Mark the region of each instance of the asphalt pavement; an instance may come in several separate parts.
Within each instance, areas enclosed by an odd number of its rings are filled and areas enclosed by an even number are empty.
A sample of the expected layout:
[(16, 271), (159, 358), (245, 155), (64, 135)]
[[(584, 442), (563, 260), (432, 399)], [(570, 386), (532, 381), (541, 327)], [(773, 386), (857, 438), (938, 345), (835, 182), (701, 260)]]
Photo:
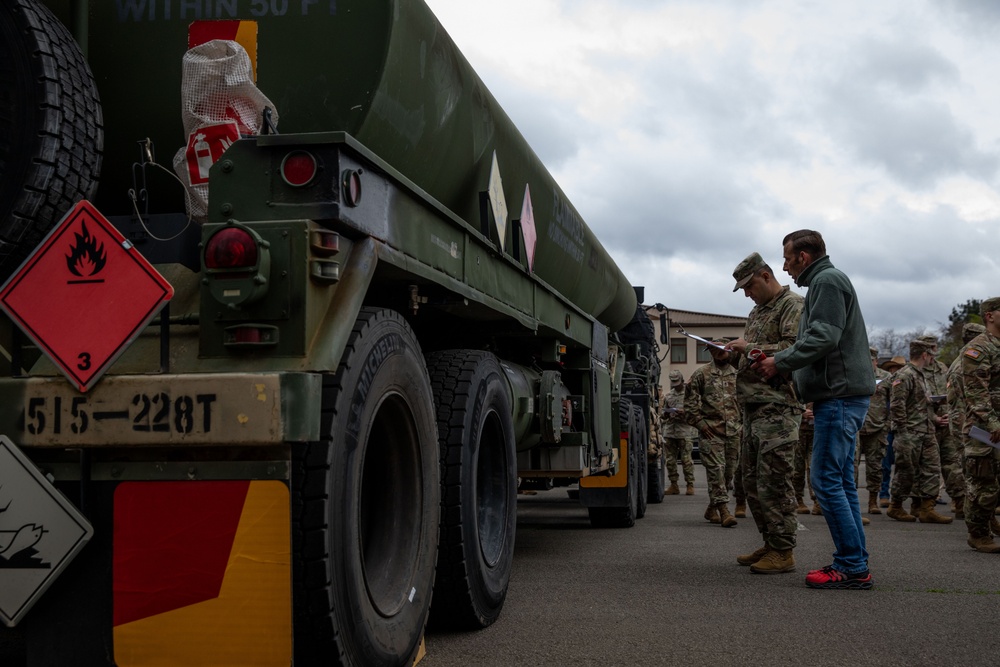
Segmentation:
[[(756, 575), (736, 564), (735, 557), (763, 544), (750, 516), (728, 530), (703, 520), (707, 500), (704, 468), (696, 464), (696, 495), (668, 496), (631, 529), (592, 529), (585, 510), (561, 488), (519, 496), (515, 557), (509, 593), (500, 620), (478, 632), (428, 634), (422, 667), (540, 665), (819, 666), (967, 666), (997, 664), (997, 631), (1000, 618), (1000, 555), (981, 554), (967, 547), (964, 521), (948, 525), (906, 524), (875, 514), (866, 534), (875, 587), (868, 591), (808, 589), (803, 582), (807, 571), (831, 563), (833, 547), (823, 516), (801, 515), (794, 574)], [(948, 506), (939, 506), (938, 512), (951, 516)]]

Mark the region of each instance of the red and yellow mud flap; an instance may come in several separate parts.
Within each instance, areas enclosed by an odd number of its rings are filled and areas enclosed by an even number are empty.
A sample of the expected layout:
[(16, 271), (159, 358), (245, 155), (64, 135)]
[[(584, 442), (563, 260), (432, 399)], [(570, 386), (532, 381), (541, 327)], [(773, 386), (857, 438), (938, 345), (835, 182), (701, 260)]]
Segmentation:
[(156, 665), (290, 665), (292, 648), (289, 493), (287, 485), (278, 481), (194, 481), (186, 482), (123, 482), (115, 491), (113, 559), (114, 658), (121, 667)]
[(579, 483), (581, 488), (623, 488), (627, 486), (628, 480), (628, 467), (629, 463), (628, 458), (629, 454), (628, 449), (628, 436), (627, 432), (620, 433), (618, 467), (618, 471), (613, 475), (594, 475), (582, 478)]

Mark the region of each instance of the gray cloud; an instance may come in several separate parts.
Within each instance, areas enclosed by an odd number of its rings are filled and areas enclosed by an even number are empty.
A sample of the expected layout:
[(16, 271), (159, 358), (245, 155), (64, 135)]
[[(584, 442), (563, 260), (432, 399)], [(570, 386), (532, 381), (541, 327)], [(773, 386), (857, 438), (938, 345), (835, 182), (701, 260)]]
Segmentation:
[(897, 43), (866, 39), (859, 41), (851, 51), (851, 57), (837, 76), (820, 89), (817, 110), (819, 119), (843, 147), (865, 162), (882, 168), (905, 185), (917, 188), (931, 187), (942, 178), (958, 174), (966, 174), (977, 178), (992, 179), (1000, 163), (997, 154), (980, 150), (970, 129), (956, 119), (947, 101), (925, 95), (934, 84), (954, 84), (960, 78), (956, 66), (930, 47), (901, 42)]

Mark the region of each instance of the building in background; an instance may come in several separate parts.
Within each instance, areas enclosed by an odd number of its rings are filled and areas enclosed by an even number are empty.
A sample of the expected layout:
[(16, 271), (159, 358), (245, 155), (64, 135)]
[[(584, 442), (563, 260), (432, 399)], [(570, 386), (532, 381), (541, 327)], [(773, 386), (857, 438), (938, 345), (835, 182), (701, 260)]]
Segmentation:
[(747, 318), (743, 316), (730, 316), (664, 308), (661, 303), (653, 306), (644, 306), (647, 313), (653, 322), (659, 338), (661, 328), (661, 314), (666, 318), (669, 350), (665, 350), (661, 341), (660, 357), (666, 356), (661, 363), (660, 385), (668, 388), (668, 373), (672, 370), (680, 370), (686, 381), (694, 370), (711, 359), (704, 345), (679, 333), (678, 329), (682, 328), (689, 333), (710, 340), (721, 339), (732, 340), (743, 336)]

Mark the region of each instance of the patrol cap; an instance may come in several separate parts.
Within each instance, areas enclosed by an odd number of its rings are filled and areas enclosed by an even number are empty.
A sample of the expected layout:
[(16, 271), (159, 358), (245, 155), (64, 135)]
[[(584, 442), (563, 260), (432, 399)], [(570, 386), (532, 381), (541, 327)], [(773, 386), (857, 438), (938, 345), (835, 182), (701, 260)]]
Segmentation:
[(733, 276), (736, 282), (733, 292), (737, 291), (746, 285), (757, 271), (766, 266), (766, 264), (759, 253), (755, 252), (748, 256), (741, 262), (737, 266), (733, 272)]
[(977, 323), (966, 323), (962, 329), (962, 336), (963, 342), (968, 342), (977, 336), (985, 332), (985, 326)]
[(1000, 310), (1000, 297), (991, 297), (981, 302), (980, 315), (985, 318), (985, 313)]
[(927, 342), (920, 337), (910, 342), (909, 351), (911, 360), (915, 357), (926, 352), (933, 352), (936, 344)]
[(928, 334), (926, 335), (919, 336), (916, 340), (927, 344), (935, 348), (938, 344), (938, 338), (933, 335)]
[(897, 370), (905, 365), (906, 361), (902, 356), (894, 356), (889, 360), (883, 363), (882, 366), (883, 369), (891, 372)]
[(680, 371), (674, 370), (669, 372), (669, 381), (672, 386), (684, 383), (683, 375)]
[(870, 347), (870, 352), (871, 358), (876, 359), (878, 358), (879, 354), (879, 353), (878, 349), (874, 347)]

